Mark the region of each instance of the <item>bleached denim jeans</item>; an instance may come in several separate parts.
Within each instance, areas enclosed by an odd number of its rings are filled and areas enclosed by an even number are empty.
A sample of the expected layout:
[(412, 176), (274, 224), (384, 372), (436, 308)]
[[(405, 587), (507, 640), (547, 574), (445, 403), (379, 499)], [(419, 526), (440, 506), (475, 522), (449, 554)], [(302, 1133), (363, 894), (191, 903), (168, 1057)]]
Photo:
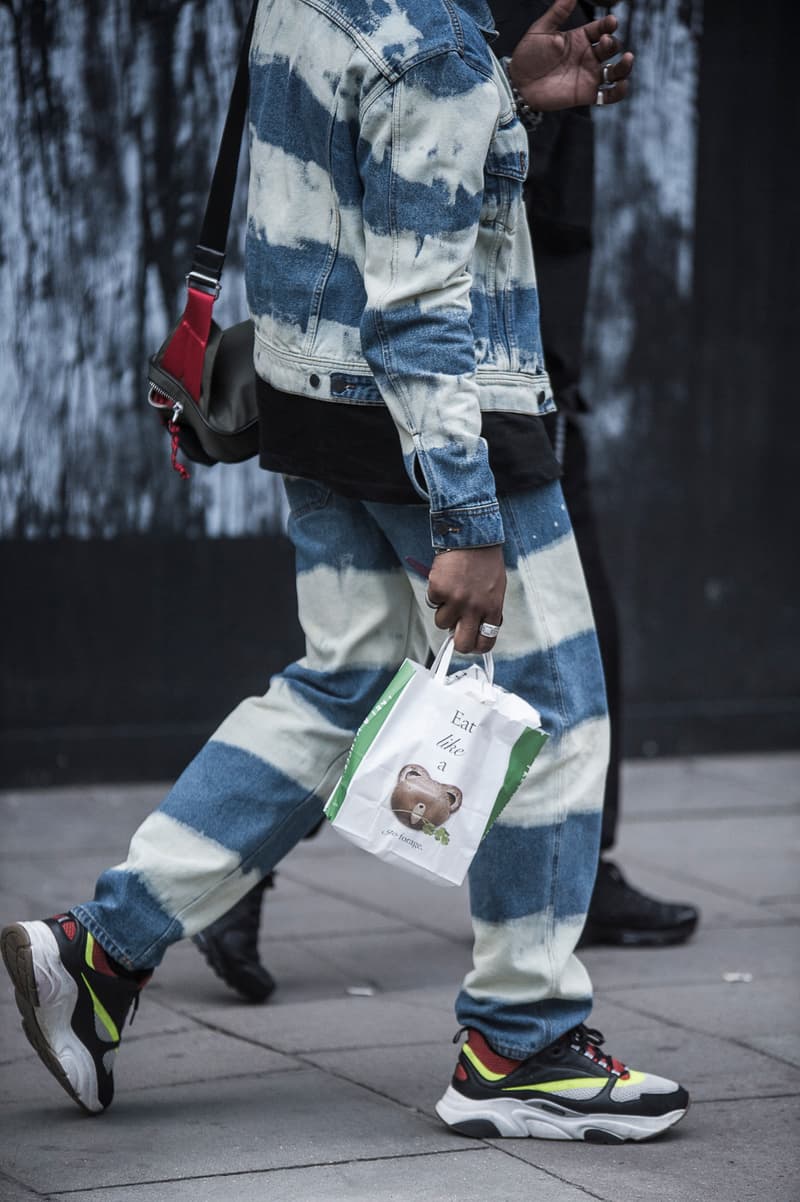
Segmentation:
[[(369, 503), (343, 498), (314, 482), (288, 478), (289, 532), (296, 549), (299, 614), (306, 638), (306, 655), (273, 679), (265, 696), (246, 699), (230, 714), (180, 777), (161, 805), (135, 832), (126, 861), (100, 876), (94, 900), (74, 911), (110, 954), (133, 969), (154, 967), (171, 943), (202, 930), (281, 860), (317, 820), (343, 765), (352, 735), (406, 655), (421, 662), (442, 637), (425, 602), (424, 568), (432, 557), (428, 507)], [(501, 498), (508, 582), (502, 631), (495, 648), (496, 680), (538, 708), (550, 737), (525, 781), (485, 840), (470, 869), (470, 896), (475, 939), (473, 965), (455, 1002), (458, 1022), (481, 1030), (498, 1053), (519, 1058), (536, 1052), (589, 1015), (592, 985), (573, 951), (584, 921), (596, 870), (608, 737), (604, 684), (590, 606), (560, 486), (555, 484)]]

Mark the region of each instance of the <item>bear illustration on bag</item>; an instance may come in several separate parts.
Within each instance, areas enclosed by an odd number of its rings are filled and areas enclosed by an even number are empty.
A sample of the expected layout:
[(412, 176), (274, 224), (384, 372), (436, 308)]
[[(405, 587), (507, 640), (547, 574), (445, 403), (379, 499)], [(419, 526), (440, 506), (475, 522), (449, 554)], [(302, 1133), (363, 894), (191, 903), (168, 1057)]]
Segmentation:
[(460, 788), (434, 779), (422, 765), (412, 763), (404, 766), (400, 771), (390, 799), (391, 809), (399, 820), (407, 826), (427, 834), (433, 834), (437, 841), (444, 843), (448, 841), (444, 829), (438, 830), (462, 805), (463, 796)]

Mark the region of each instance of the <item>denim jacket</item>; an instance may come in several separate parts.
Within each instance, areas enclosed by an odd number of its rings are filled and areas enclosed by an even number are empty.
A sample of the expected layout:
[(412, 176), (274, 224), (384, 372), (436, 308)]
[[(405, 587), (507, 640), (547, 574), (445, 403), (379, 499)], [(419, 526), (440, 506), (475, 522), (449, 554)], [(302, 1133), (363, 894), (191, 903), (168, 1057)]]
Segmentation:
[(406, 469), (421, 498), (430, 505), (433, 546), (440, 550), (502, 543), (503, 530), (481, 425), (482, 409), (539, 415), (555, 408), (542, 354), (533, 258), (521, 199), (529, 150), (504, 73), (486, 42), (494, 24), (484, 0), (260, 0), (251, 50), (250, 169), (246, 271), (249, 305), (255, 326), (255, 365), (259, 376), (282, 391), (353, 405), (386, 404), (398, 429)]

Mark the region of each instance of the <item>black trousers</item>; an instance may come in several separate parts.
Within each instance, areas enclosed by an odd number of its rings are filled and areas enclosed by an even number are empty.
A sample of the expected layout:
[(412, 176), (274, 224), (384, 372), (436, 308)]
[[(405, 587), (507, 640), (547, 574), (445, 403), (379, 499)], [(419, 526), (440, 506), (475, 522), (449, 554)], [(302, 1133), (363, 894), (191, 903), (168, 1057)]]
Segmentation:
[(583, 566), (594, 614), (601, 655), (606, 679), (611, 737), (610, 761), (604, 798), (601, 843), (601, 849), (605, 851), (614, 846), (619, 816), (619, 786), (621, 747), (621, 683), (619, 629), (616, 607), (601, 551), (591, 497), (586, 440), (579, 424), (568, 418), (560, 419), (546, 418), (551, 437), (560, 455), (564, 470), (562, 485)]

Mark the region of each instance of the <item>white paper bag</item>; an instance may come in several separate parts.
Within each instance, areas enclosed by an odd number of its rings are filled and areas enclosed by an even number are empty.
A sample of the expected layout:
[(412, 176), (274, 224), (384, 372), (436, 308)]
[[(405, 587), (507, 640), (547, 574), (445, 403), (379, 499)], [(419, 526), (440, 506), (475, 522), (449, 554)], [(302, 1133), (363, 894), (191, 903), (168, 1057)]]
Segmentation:
[(374, 855), (443, 885), (461, 885), (482, 838), (518, 788), (547, 737), (540, 727), (540, 714), (525, 701), (493, 684), (492, 655), (483, 656), (484, 663), (447, 676), (454, 645), (450, 636), (430, 669), (406, 659), (355, 735), (344, 771), (325, 808), (328, 819), (343, 836)]

